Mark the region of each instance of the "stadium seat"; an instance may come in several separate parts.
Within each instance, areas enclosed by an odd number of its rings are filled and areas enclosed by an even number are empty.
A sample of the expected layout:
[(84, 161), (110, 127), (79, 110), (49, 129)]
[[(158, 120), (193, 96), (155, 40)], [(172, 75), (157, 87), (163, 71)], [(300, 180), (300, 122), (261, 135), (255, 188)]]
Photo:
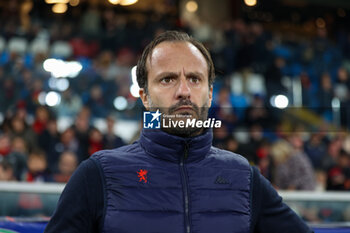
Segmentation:
[(63, 58), (67, 58), (71, 56), (73, 53), (72, 47), (71, 46), (68, 42), (62, 41), (57, 41), (53, 43), (51, 47), (51, 56)]
[(14, 53), (24, 54), (26, 52), (28, 45), (28, 43), (26, 39), (21, 37), (13, 37), (8, 41), (8, 45), (7, 48), (9, 52), (16, 52)]
[(39, 39), (35, 39), (30, 43), (29, 48), (29, 52), (34, 55), (35, 55), (39, 53), (43, 53), (45, 54), (49, 52), (49, 41), (45, 39), (37, 38)]

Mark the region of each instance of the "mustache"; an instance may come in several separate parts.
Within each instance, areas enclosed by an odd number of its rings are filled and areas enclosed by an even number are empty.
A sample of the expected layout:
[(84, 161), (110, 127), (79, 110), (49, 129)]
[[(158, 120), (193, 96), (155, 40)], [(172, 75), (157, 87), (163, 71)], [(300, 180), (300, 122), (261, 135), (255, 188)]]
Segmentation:
[(196, 113), (199, 113), (199, 107), (195, 104), (190, 101), (191, 100), (185, 99), (181, 99), (179, 102), (174, 105), (170, 107), (169, 108), (169, 113), (172, 113), (173, 112), (178, 108), (182, 106), (191, 106)]

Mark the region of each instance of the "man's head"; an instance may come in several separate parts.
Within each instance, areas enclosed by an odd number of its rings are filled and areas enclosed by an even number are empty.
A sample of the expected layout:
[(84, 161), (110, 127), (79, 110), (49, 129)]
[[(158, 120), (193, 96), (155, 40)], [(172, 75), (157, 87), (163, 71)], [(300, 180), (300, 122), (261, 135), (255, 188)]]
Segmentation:
[[(140, 96), (146, 109), (153, 111), (158, 109), (165, 115), (189, 115), (193, 118), (204, 120), (207, 118), (208, 108), (210, 107), (212, 98), (212, 86), (214, 79), (214, 67), (209, 53), (202, 44), (184, 33), (173, 31), (169, 31), (160, 35), (147, 46), (140, 59), (137, 66), (137, 80), (140, 87)], [(202, 129), (190, 128), (172, 128), (164, 131), (181, 136), (195, 136), (202, 132)]]
[(64, 151), (60, 156), (58, 165), (59, 171), (61, 174), (66, 175), (72, 175), (76, 168), (78, 164), (78, 162), (77, 155), (74, 153), (70, 151)]
[(35, 174), (42, 173), (43, 171), (44, 173), (47, 168), (47, 161), (45, 152), (40, 150), (34, 150), (29, 154), (27, 162), (27, 166), (30, 173)]
[[(149, 70), (147, 63), (151, 57), (154, 49), (160, 44), (164, 42), (183, 43), (187, 43), (191, 44), (197, 48), (204, 58), (207, 64), (208, 73), (208, 83), (211, 87), (213, 85), (215, 77), (215, 71), (214, 67), (209, 51), (205, 48), (203, 44), (187, 34), (183, 32), (175, 31), (166, 31), (158, 36), (150, 43), (147, 46), (144, 50), (141, 57), (138, 62), (137, 67), (137, 80), (139, 87), (144, 89), (147, 94), (148, 80), (148, 74)], [(169, 53), (168, 56), (175, 56)]]

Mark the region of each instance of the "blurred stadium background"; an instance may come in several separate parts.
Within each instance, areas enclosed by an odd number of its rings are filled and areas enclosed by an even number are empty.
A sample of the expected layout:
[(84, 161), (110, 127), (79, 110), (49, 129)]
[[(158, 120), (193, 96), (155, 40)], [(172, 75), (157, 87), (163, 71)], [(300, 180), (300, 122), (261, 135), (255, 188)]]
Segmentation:
[(214, 131), (214, 145), (243, 155), (253, 164), (259, 167), (262, 173), (278, 190), (288, 204), (318, 232), (349, 232), (350, 218), (350, 80), (350, 2), (346, 0), (189, 0), (0, 0), (0, 217), (0, 227), (22, 232), (41, 232), (53, 211), (64, 185), (80, 162), (98, 150), (113, 148), (133, 142), (142, 126), (141, 118), (142, 104), (138, 98), (138, 88), (135, 75), (135, 65), (145, 45), (156, 35), (165, 30), (181, 30), (187, 32), (204, 43), (211, 53), (216, 67), (216, 79), (213, 104), (210, 115), (224, 122), (223, 127)]

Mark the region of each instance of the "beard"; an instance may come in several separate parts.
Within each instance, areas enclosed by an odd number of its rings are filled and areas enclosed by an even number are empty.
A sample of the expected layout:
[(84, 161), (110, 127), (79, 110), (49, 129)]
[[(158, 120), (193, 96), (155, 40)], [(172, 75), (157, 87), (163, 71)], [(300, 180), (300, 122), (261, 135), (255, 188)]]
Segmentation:
[[(209, 96), (208, 98), (203, 106), (199, 107), (187, 99), (180, 99), (180, 101), (173, 105), (167, 108), (154, 106), (152, 101), (149, 96), (149, 101), (150, 111), (155, 111), (158, 109), (162, 114), (162, 118), (166, 117), (168, 119), (174, 122), (185, 121), (185, 123), (187, 119), (194, 119), (203, 121), (207, 120), (209, 107), (208, 106), (209, 100)], [(185, 137), (193, 137), (199, 135), (203, 132), (205, 128), (201, 127), (179, 127), (179, 124), (175, 124), (178, 126), (171, 126), (167, 128), (161, 127), (163, 131), (176, 136)], [(191, 109), (178, 109), (182, 107), (182, 106), (191, 107)]]

